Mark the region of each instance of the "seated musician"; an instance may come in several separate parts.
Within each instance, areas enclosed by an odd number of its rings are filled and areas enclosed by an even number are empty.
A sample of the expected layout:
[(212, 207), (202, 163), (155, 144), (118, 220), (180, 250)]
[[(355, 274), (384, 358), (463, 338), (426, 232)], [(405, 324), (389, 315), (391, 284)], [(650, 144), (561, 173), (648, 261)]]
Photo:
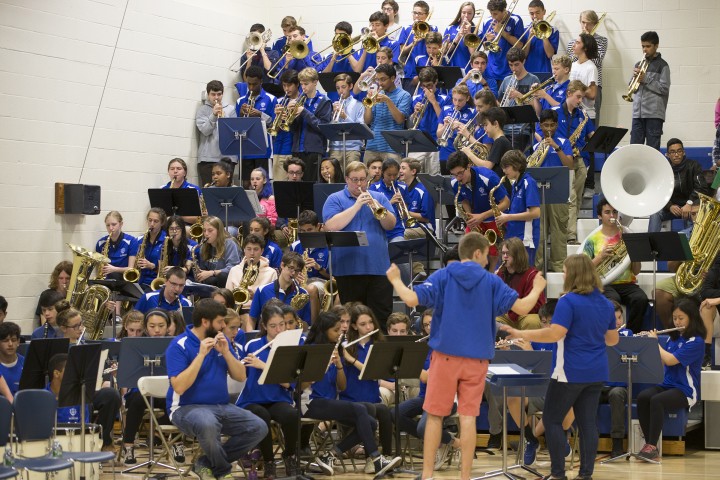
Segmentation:
[[(168, 164), (168, 174), (170, 178), (169, 182), (161, 187), (163, 189), (173, 189), (178, 188), (193, 189), (199, 192), (197, 194), (201, 196), (200, 187), (187, 181), (188, 168), (186, 162), (180, 158), (173, 158)], [(186, 216), (182, 218), (189, 224), (194, 223), (198, 217), (192, 216)], [(209, 175), (213, 164), (209, 163), (208, 173)]]
[(270, 267), (278, 269), (282, 260), (283, 252), (279, 245), (273, 241), (275, 237), (272, 226), (267, 218), (263, 217), (256, 217), (249, 223), (249, 233), (261, 236), (264, 240), (264, 249), (262, 254), (269, 262)]
[[(569, 76), (572, 64), (571, 60), (567, 55), (561, 54), (556, 54), (551, 59), (553, 76), (555, 81), (547, 88), (538, 90), (533, 97), (533, 105), (538, 115), (545, 109), (549, 109), (562, 104), (565, 100), (569, 83)], [(534, 84), (531, 88), (535, 88)]]
[(135, 310), (145, 313), (156, 308), (160, 308), (169, 311), (181, 310), (184, 307), (189, 307), (193, 304), (181, 294), (184, 288), (187, 275), (183, 269), (179, 267), (171, 267), (165, 275), (166, 281), (164, 285), (160, 290), (149, 292), (142, 296), (134, 306)]
[[(471, 97), (475, 98), (477, 93), (484, 90), (489, 91), (496, 98), (498, 94), (498, 85), (496, 81), (485, 79), (484, 74), (487, 68), (488, 58), (487, 54), (482, 51), (476, 51), (471, 56), (471, 67), (463, 77), (458, 82), (466, 85), (470, 92)], [(473, 76), (478, 74), (480, 75), (479, 82), (476, 82), (473, 78)]]
[(272, 184), (265, 169), (261, 167), (252, 170), (250, 174), (250, 188), (256, 192), (262, 211), (258, 216), (267, 218), (271, 224), (275, 225), (278, 219), (276, 208), (275, 199), (273, 192)]
[(449, 173), (447, 166), (447, 161), (450, 155), (456, 151), (454, 144), (457, 135), (460, 128), (471, 123), (475, 115), (474, 107), (470, 102), (470, 96), (468, 88), (464, 85), (457, 85), (452, 90), (451, 100), (443, 108), (436, 127), (436, 134), (437, 138), (440, 142), (445, 141), (445, 145), (441, 145), (439, 151), (440, 169), (443, 174)]
[[(517, 99), (529, 91), (531, 85), (539, 83), (539, 79), (533, 74), (528, 72), (525, 67), (526, 56), (524, 51), (516, 47), (510, 49), (507, 53), (507, 61), (512, 73), (503, 79), (498, 91), (498, 96), (501, 100), (501, 107), (508, 107), (517, 106)], [(531, 135), (531, 124), (512, 124), (504, 126), (505, 135), (511, 139), (513, 149), (517, 149), (524, 152), (530, 143)]]
[[(454, 152), (448, 160), (448, 168), (452, 176), (458, 180), (454, 193), (464, 212), (457, 212), (468, 219), (466, 223), (469, 232), (478, 228), (483, 232), (490, 230), (495, 231), (499, 238), (499, 231), (495, 221), (489, 198), (489, 193), (492, 188), (499, 186), (494, 192), (493, 199), (500, 211), (506, 210), (510, 205), (510, 199), (503, 185), (500, 185), (500, 179), (494, 172), (484, 167), (471, 166), (467, 155), (463, 152)], [(489, 245), (489, 270), (494, 271), (498, 258), (498, 251), (496, 245)]]
[[(320, 165), (320, 173), (321, 179), (319, 183), (342, 183), (344, 180), (344, 173), (339, 161), (335, 158), (324, 158)], [(340, 158), (342, 158), (342, 154), (340, 154)]]
[[(604, 286), (604, 294), (608, 299), (616, 301), (627, 307), (627, 327), (634, 332), (638, 332), (642, 330), (644, 315), (648, 305), (648, 298), (644, 291), (638, 286), (636, 276), (641, 270), (641, 262), (632, 262), (628, 268), (613, 282)], [(602, 228), (587, 238), (584, 243), (584, 253), (590, 257), (594, 266), (606, 265), (616, 255), (615, 251), (622, 240), (622, 232), (617, 223), (618, 211), (604, 198), (597, 203), (597, 215), (601, 222)], [(611, 272), (610, 267), (605, 267), (598, 272), (602, 279)], [(617, 258), (615, 262), (620, 262), (623, 258)]]
[[(277, 132), (274, 132), (272, 178), (279, 181), (287, 180), (285, 162), (292, 157), (292, 146), (293, 140), (291, 132), (277, 128)], [(287, 109), (289, 102), (298, 98), (300, 94), (299, 89), (299, 83), (297, 71), (293, 70), (287, 70), (280, 75), (280, 80), (285, 96), (278, 98), (275, 108), (276, 125), (278, 117), (284, 118), (287, 113)]]
[[(700, 314), (707, 332), (705, 339), (705, 354), (703, 362), (703, 367), (711, 366), (713, 327), (715, 318), (720, 309), (720, 256), (717, 256), (711, 268), (706, 273), (698, 295), (702, 301), (700, 309)], [(668, 328), (672, 328), (674, 325), (670, 323)], [(657, 288), (661, 287), (660, 282)]]
[(149, 291), (151, 282), (157, 277), (157, 271), (160, 259), (162, 249), (166, 235), (164, 228), (167, 218), (165, 211), (161, 208), (153, 207), (148, 212), (146, 218), (148, 228), (144, 235), (137, 237), (138, 243), (138, 252), (135, 264), (135, 268), (140, 270), (140, 277), (138, 282), (145, 291)]
[[(313, 322), (320, 310), (321, 302), (325, 295), (330, 293), (325, 291), (324, 283), (330, 279), (330, 275), (328, 269), (328, 251), (327, 247), (317, 248), (304, 248), (299, 239), (291, 245), (291, 250), (302, 256), (307, 252), (307, 258), (305, 258), (305, 267), (307, 270), (307, 275), (305, 288), (310, 296), (311, 314), (311, 318)], [(321, 229), (318, 216), (314, 211), (310, 210), (301, 211), (298, 220), (298, 228), (299, 232), (319, 232)], [(337, 292), (333, 292), (336, 294), (334, 301), (338, 298)]]
[[(517, 291), (521, 298), (525, 296), (533, 289), (533, 280), (539, 272), (529, 261), (526, 249), (521, 239), (514, 237), (505, 240), (501, 245), (500, 250), (502, 263), (497, 272), (498, 276), (511, 288)], [(541, 293), (535, 306), (525, 315), (519, 315), (512, 311), (496, 318), (497, 321), (521, 330), (541, 328), (541, 324), (538, 311), (546, 302), (545, 293)]]
[[(122, 318), (121, 328), (117, 336), (118, 339), (133, 337), (142, 337), (144, 334), (144, 326), (143, 326), (145, 315), (143, 312), (136, 310), (131, 310), (125, 314)], [(155, 308), (149, 311), (157, 310)]]
[(239, 308), (243, 329), (247, 331), (252, 330), (254, 327), (249, 321), (248, 315), (252, 300), (257, 289), (261, 286), (273, 282), (277, 279), (277, 271), (269, 265), (268, 259), (262, 256), (265, 241), (261, 236), (251, 233), (244, 238), (243, 249), (244, 256), (242, 261), (237, 265), (231, 268), (228, 277), (226, 285), (226, 289), (231, 291), (237, 289), (242, 283), (248, 265), (259, 265), (257, 277), (253, 283), (246, 286), (248, 293), (248, 300), (241, 305), (236, 304), (231, 295), (232, 302), (226, 305), (227, 308), (234, 309)]
[[(2, 322), (0, 325), (0, 393), (12, 402), (12, 397), (17, 393), (24, 363), (25, 357), (17, 353), (20, 342), (21, 331), (19, 326), (13, 322)], [(9, 389), (5, 393), (5, 387)]]
[(56, 304), (62, 301), (64, 304), (65, 295), (55, 290), (49, 289), (41, 293), (39, 302), (43, 324), (33, 331), (31, 337), (32, 339), (53, 338), (59, 338), (63, 335), (57, 330), (57, 317)]
[[(411, 321), (409, 316), (403, 312), (393, 312), (388, 318), (386, 324), (388, 336), (407, 336), (411, 334)], [(379, 382), (381, 402), (391, 408), (395, 405), (395, 382), (392, 377), (385, 379), (380, 379)], [(417, 396), (419, 388), (419, 379), (400, 379), (400, 401), (402, 402), (408, 398)]]
[(167, 222), (167, 235), (170, 239), (168, 246), (168, 250), (166, 253), (168, 260), (167, 265), (161, 273), (164, 275), (173, 267), (179, 267), (188, 274), (191, 272), (192, 262), (192, 254), (193, 248), (198, 244), (194, 240), (188, 239), (184, 221), (178, 216), (171, 216)]
[[(69, 261), (64, 260), (56, 264), (51, 274), (48, 289), (42, 292), (41, 295), (46, 291), (55, 291), (61, 294), (62, 298), (66, 297), (67, 292), (73, 269), (73, 263)], [(43, 322), (41, 306), (38, 297), (38, 303), (36, 307), (35, 315), (40, 326)]]
[[(422, 172), (421, 166), (419, 161), (413, 158), (405, 158), (400, 164), (399, 179), (407, 186), (403, 193), (403, 197), (407, 207), (409, 214), (416, 222), (423, 223), (430, 231), (434, 231), (435, 227), (435, 202), (424, 184), (417, 179), (417, 174)], [(417, 227), (405, 229), (405, 238), (417, 238), (425, 236), (425, 232)]]
[(205, 241), (195, 252), (193, 259), (196, 263), (195, 281), (218, 287), (225, 286), (230, 269), (240, 263), (237, 244), (225, 231), (223, 223), (218, 217), (208, 216), (203, 220), (203, 233)]
[[(115, 420), (119, 414), (120, 407), (122, 402), (119, 392), (113, 387), (104, 387), (95, 391), (91, 404), (86, 405), (85, 419), (89, 423), (96, 423), (100, 425), (102, 430), (102, 451), (115, 451), (112, 437)], [(48, 366), (48, 372), (50, 376), (50, 382), (46, 388), (58, 397), (68, 357), (68, 354), (60, 353), (51, 357)], [(57, 423), (81, 423), (80, 405), (65, 407), (57, 407)], [(94, 409), (98, 412), (95, 418), (91, 418), (91, 413)]]
[(419, 55), (415, 56), (414, 61), (416, 67), (413, 71), (413, 76), (410, 85), (414, 87), (419, 81), (418, 76), (414, 72), (421, 67), (428, 67), (426, 66), (436, 67), (445, 66), (442, 53), (443, 37), (439, 32), (429, 32), (424, 39), (425, 47), (426, 51)]
[[(251, 303), (249, 316), (253, 326), (258, 325), (258, 321), (263, 307), (271, 298), (277, 298), (285, 303), (290, 305), (294, 304), (293, 299), (297, 296), (302, 294), (307, 295), (307, 290), (300, 286), (296, 277), (302, 271), (305, 266), (305, 262), (302, 256), (294, 252), (288, 252), (283, 255), (280, 271), (278, 278), (274, 282), (263, 285), (256, 290)], [(309, 301), (301, 305), (297, 305), (296, 309), (300, 318), (308, 324), (311, 324), (310, 308)]]
[[(419, 83), (418, 94), (412, 98), (412, 106), (413, 112), (410, 116), (411, 127), (427, 133), (433, 140), (437, 141), (437, 126), (442, 115), (443, 107), (448, 103), (448, 97), (440, 93), (437, 87), (438, 77), (436, 70), (431, 67), (420, 71), (418, 75)], [(422, 166), (422, 172), (434, 175), (440, 174), (440, 158), (438, 150), (427, 152), (410, 152), (410, 157), (418, 160)], [(422, 115), (418, 120), (418, 116), (422, 111)]]
[(469, 146), (462, 149), (474, 165), (491, 169), (500, 177), (503, 175), (500, 165), (500, 160), (504, 154), (512, 149), (512, 145), (505, 135), (503, 130), (504, 126), (508, 119), (504, 111), (498, 107), (491, 107), (479, 115), (481, 125), (489, 138), (493, 140), (486, 160), (480, 158), (473, 153)]
[(102, 266), (102, 275), (119, 280), (127, 269), (135, 264), (135, 258), (138, 248), (138, 242), (137, 238), (122, 231), (123, 223), (123, 218), (119, 211), (110, 211), (105, 218), (105, 224), (108, 234), (100, 239), (96, 244), (95, 249), (97, 253), (103, 253), (107, 247), (107, 256), (111, 262)]
[(233, 293), (230, 289), (226, 288), (219, 288), (213, 292), (211, 298), (219, 303), (223, 304), (227, 308), (231, 308), (235, 306), (235, 302), (233, 297)]

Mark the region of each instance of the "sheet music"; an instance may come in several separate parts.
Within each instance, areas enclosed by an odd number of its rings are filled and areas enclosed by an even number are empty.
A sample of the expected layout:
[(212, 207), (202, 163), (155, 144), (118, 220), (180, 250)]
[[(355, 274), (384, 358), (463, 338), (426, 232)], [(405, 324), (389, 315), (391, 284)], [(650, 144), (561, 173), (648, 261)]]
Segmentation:
[[(276, 350), (278, 346), (298, 346), (303, 332), (301, 329), (295, 329), (282, 332), (276, 336), (271, 346), (269, 347), (271, 351), (266, 362), (266, 366), (271, 364)], [(267, 367), (262, 373), (258, 380), (258, 384), (263, 385), (269, 370)]]
[(103, 373), (108, 355), (109, 353), (109, 349), (103, 349), (100, 353), (100, 359), (98, 368), (97, 375), (95, 390), (97, 391), (102, 388), (103, 378)]

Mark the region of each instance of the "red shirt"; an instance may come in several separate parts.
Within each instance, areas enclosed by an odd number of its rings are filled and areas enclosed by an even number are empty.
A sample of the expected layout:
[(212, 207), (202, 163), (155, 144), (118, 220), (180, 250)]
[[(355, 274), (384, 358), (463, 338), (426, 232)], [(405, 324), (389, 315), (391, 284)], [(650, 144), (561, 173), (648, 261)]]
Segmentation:
[[(518, 293), (520, 298), (527, 296), (532, 291), (534, 279), (538, 272), (538, 270), (533, 267), (529, 267), (525, 272), (509, 274), (505, 269), (501, 269), (498, 273), (498, 275), (507, 285)], [(544, 291), (539, 297), (537, 302), (529, 313), (537, 314), (540, 307), (546, 303), (546, 297)], [(509, 310), (508, 316), (512, 322), (517, 323), (519, 315)]]

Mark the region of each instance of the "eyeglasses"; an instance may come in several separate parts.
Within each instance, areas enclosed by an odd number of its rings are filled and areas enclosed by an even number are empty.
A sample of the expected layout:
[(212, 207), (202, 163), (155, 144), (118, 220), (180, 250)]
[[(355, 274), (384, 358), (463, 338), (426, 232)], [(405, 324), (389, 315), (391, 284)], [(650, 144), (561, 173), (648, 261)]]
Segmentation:
[(685, 149), (681, 148), (677, 150), (668, 150), (668, 155), (679, 155), (683, 153)]
[(347, 180), (352, 183), (358, 184), (359, 183), (364, 183), (367, 181), (367, 177), (356, 178), (352, 178), (348, 177)]
[(287, 172), (289, 176), (299, 176), (303, 174), (303, 172), (301, 171), (289, 171)]
[(69, 325), (65, 328), (78, 330), (82, 327), (82, 323), (78, 323), (78, 324), (73, 325)]
[(451, 171), (451, 175), (457, 178), (458, 177), (462, 176), (467, 169), (465, 168), (457, 172), (453, 173)]
[(501, 255), (504, 257), (508, 257), (511, 256), (508, 251), (504, 251), (502, 253), (501, 251)]
[(180, 231), (183, 230), (179, 227), (169, 227), (168, 230), (168, 232), (176, 231)]

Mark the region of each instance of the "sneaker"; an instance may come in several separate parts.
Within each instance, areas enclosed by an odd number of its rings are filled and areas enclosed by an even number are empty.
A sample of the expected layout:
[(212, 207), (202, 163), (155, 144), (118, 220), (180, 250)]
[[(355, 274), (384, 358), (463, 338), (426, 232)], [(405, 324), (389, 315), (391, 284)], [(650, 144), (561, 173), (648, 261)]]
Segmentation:
[(583, 198), (593, 198), (594, 194), (595, 194), (594, 189), (595, 188), (586, 188), (583, 195)]
[(366, 474), (370, 474), (374, 473), (375, 469), (374, 463), (372, 459), (370, 457), (366, 458), (366, 462), (363, 471)]
[(315, 457), (315, 463), (322, 469), (324, 474), (330, 475), (334, 475), (334, 466), (337, 460), (334, 453), (330, 452), (325, 455)]
[(285, 469), (286, 476), (289, 477), (298, 476), (298, 463), (296, 458), (293, 454), (289, 456), (283, 458)]
[(641, 450), (637, 455), (642, 458), (645, 459), (659, 461), (660, 457), (657, 447), (649, 444), (645, 444)]
[(707, 354), (703, 357), (702, 370), (711, 370), (712, 368), (712, 360), (711, 355)]
[(122, 454), (121, 459), (125, 465), (133, 465), (137, 463), (137, 460), (134, 454), (134, 446), (124, 447), (123, 445), (122, 450)]
[(487, 445), (486, 449), (501, 449), (502, 447), (502, 432), (495, 434), (490, 434), (490, 436)]
[(449, 455), (452, 449), (452, 441), (451, 443), (440, 445), (440, 448), (437, 450), (435, 459), (434, 470), (437, 471), (444, 469), (448, 467), (447, 463)]
[(536, 442), (526, 441), (525, 444), (524, 456), (523, 459), (524, 465), (531, 466), (535, 461), (536, 457), (537, 449), (539, 445), (539, 442), (535, 441)]
[(193, 472), (202, 480), (215, 480), (215, 476), (214, 476), (212, 471), (209, 467), (202, 466), (196, 463), (193, 467)]
[(397, 457), (389, 458), (381, 455), (373, 461), (375, 469), (375, 475), (382, 475), (390, 471), (401, 462), (401, 458)]
[(271, 462), (265, 462), (264, 465), (263, 478), (267, 480), (273, 480), (277, 478), (276, 467), (274, 461), (269, 461)]
[(172, 451), (172, 455), (177, 463), (184, 464), (186, 460), (184, 449), (184, 445), (181, 443), (174, 443), (171, 447)]

